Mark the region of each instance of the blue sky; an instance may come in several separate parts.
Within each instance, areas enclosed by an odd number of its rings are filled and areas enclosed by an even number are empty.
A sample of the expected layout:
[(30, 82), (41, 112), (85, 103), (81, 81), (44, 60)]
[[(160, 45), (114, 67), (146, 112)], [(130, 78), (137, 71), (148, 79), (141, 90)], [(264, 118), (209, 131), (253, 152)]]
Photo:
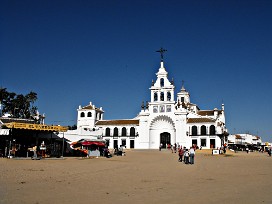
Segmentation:
[(25, 94), (33, 91), (38, 94), (37, 105), (41, 114), (46, 113), (46, 124), (76, 125), (78, 105), (86, 105), (91, 101), (97, 106), (102, 106), (105, 111), (104, 119), (123, 119), (135, 117), (140, 110), (141, 102), (150, 100), (149, 89), (160, 64), (160, 55), (154, 51), (162, 47), (168, 50), (165, 55), (165, 64), (170, 79), (174, 78), (177, 93), (181, 87), (182, 80), (185, 80), (185, 88), (190, 92), (191, 102), (196, 104), (202, 109), (221, 108), (222, 101), (225, 105), (227, 126), (230, 133), (243, 133), (247, 132), (260, 135), (264, 141), (272, 141), (272, 98), (271, 94), (272, 56), (272, 1), (268, 0), (230, 0), (226, 1), (222, 0), (163, 1), (157, 0), (144, 1), (140, 0), (135, 1), (67, 0), (1, 0), (0, 5), (0, 66), (1, 72), (0, 85), (13, 92)]

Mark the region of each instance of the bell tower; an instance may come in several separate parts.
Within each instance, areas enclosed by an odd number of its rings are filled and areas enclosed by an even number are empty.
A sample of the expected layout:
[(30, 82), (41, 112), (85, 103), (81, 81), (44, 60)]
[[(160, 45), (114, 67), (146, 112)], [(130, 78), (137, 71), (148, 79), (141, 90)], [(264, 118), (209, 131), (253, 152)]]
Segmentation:
[(181, 104), (185, 104), (186, 106), (189, 102), (190, 104), (190, 96), (189, 91), (188, 93), (184, 87), (184, 81), (182, 81), (182, 88), (181, 88), (179, 93), (177, 93), (177, 101), (181, 102), (179, 103)]
[(171, 83), (168, 79), (168, 73), (164, 67), (163, 54), (166, 50), (162, 48), (156, 52), (161, 52), (161, 58), (160, 67), (157, 73), (156, 72), (157, 77), (156, 82), (152, 81), (152, 86), (150, 87), (151, 95), (151, 99), (149, 105), (150, 109), (150, 112), (156, 113), (160, 113), (169, 112), (173, 111), (174, 103), (175, 103), (174, 98), (174, 84), (172, 80)]

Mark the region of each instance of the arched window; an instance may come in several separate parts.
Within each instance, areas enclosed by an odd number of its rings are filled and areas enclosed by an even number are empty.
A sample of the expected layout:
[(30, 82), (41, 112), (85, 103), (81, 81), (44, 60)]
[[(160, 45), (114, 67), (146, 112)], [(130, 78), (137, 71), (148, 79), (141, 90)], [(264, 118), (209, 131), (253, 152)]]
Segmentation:
[(164, 93), (162, 91), (160, 95), (160, 100), (163, 101), (164, 101)]
[(87, 117), (92, 117), (92, 113), (90, 112), (88, 112)]
[(122, 130), (122, 136), (126, 136), (126, 134), (127, 132), (125, 127), (123, 127)]
[(167, 100), (170, 101), (171, 99), (171, 93), (169, 92), (167, 92)]
[(81, 112), (80, 117), (85, 117), (85, 113), (83, 112)]
[(157, 101), (158, 99), (158, 94), (156, 93), (154, 93), (154, 101)]
[(197, 126), (192, 126), (192, 136), (197, 136)]
[(136, 128), (132, 127), (130, 129), (130, 136), (135, 136), (135, 129)]
[(203, 125), (201, 127), (201, 135), (206, 135), (206, 127), (207, 126)]
[(163, 87), (164, 87), (164, 79), (162, 77), (160, 80), (160, 86)]
[(216, 126), (212, 125), (210, 127), (210, 135), (215, 135), (215, 127)]
[(113, 136), (118, 136), (118, 128), (116, 127), (115, 126)]
[(106, 128), (106, 131), (105, 136), (110, 136), (110, 128)]

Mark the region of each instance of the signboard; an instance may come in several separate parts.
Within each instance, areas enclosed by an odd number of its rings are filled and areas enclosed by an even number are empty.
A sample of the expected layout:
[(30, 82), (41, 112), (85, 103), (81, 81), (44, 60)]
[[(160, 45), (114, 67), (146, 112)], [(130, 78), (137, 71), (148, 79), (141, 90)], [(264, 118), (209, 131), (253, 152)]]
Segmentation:
[(34, 130), (49, 131), (61, 132), (65, 132), (69, 129), (66, 127), (61, 126), (57, 126), (51, 125), (52, 126), (41, 124), (32, 124), (24, 123), (10, 122), (12, 123), (8, 123), (4, 124), (9, 128), (22, 129)]
[(212, 150), (212, 154), (215, 155), (219, 155), (219, 150)]

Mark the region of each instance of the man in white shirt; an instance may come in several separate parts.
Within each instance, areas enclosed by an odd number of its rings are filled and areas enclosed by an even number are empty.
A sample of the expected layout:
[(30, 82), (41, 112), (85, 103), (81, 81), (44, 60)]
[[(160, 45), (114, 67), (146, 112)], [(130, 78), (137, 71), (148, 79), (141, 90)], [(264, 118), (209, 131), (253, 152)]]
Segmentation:
[(194, 161), (195, 151), (193, 147), (191, 147), (189, 151), (190, 157), (190, 164), (194, 164)]

